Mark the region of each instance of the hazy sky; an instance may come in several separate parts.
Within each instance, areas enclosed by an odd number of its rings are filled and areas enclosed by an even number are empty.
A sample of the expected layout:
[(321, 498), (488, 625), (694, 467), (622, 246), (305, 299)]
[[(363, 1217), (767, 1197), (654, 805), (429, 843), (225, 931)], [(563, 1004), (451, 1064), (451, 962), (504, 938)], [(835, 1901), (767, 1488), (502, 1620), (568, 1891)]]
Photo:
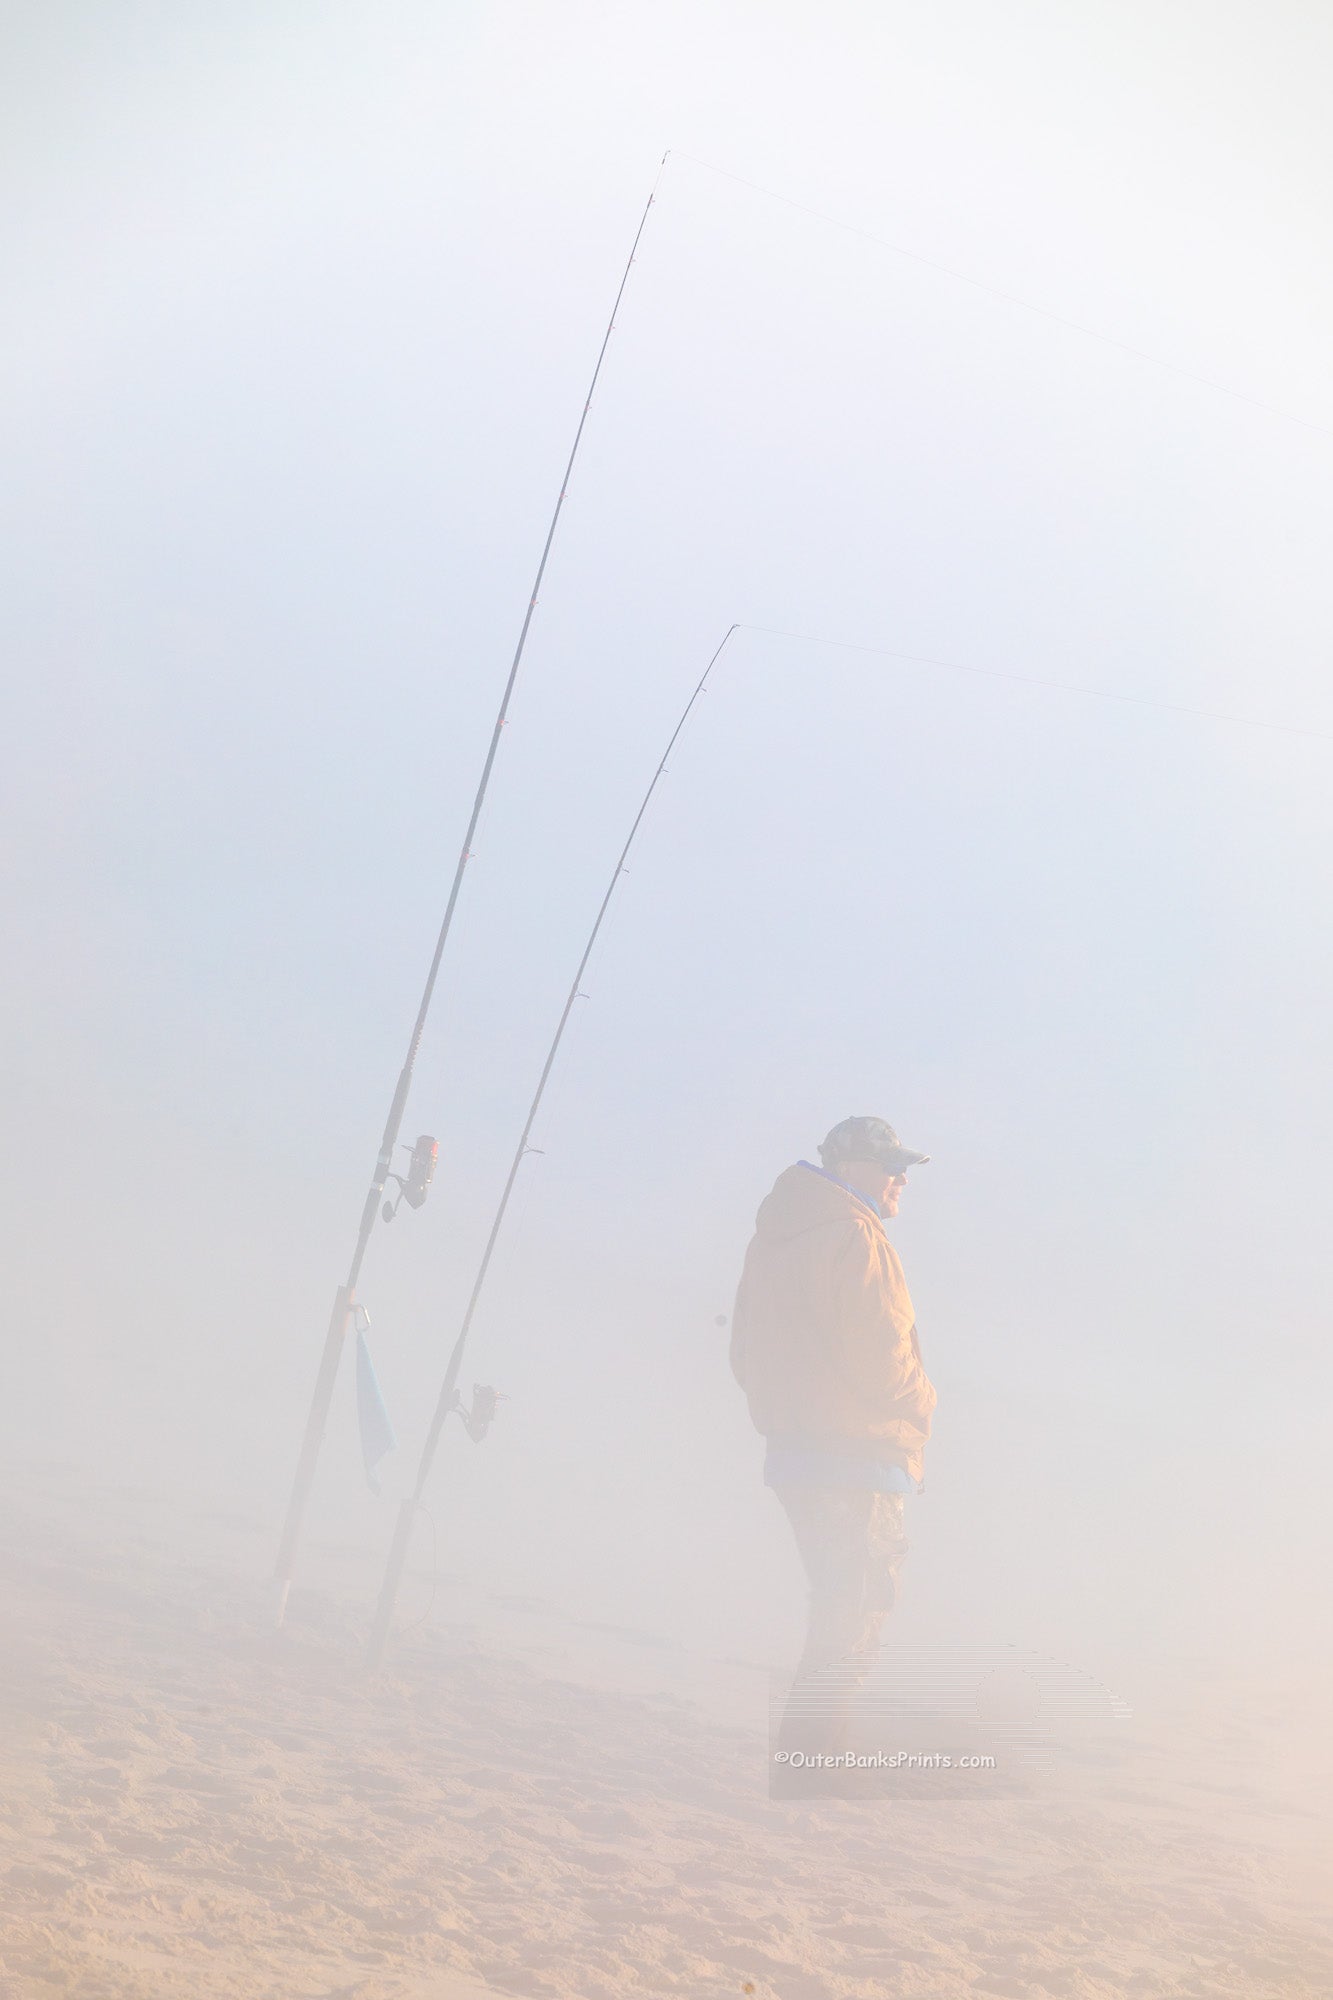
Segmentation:
[[(758, 1201), (778, 1171), (848, 1112), (879, 1112), (929, 1153), (895, 1225), (940, 1402), (926, 1495), (913, 1509), (912, 1626), (1081, 1644), (1094, 1667), (1123, 1646), (1312, 1644), (1326, 1524), (1329, 939), (1333, 441), (1329, 16), (1316, 6), (419, 6), (8, 7), (3, 11), (7, 789), (10, 1450), (229, 1486), (277, 1525), (328, 1308), (352, 1235), (539, 549), (621, 264), (664, 150), (673, 149), (624, 303), (553, 559), (406, 1120), (442, 1140), (432, 1203), (377, 1238), (363, 1279), (387, 1399), (414, 1449), (563, 992), (631, 814), (686, 694), (732, 620), (1285, 724), (1287, 734), (742, 632), (674, 759), (591, 971), (464, 1371), (513, 1395), (489, 1443), (450, 1449), (433, 1489), (451, 1561), (761, 1653), (791, 1626), (799, 1584), (719, 1330)], [(313, 1515), (376, 1549), (391, 1520), (360, 1488), (346, 1379)]]

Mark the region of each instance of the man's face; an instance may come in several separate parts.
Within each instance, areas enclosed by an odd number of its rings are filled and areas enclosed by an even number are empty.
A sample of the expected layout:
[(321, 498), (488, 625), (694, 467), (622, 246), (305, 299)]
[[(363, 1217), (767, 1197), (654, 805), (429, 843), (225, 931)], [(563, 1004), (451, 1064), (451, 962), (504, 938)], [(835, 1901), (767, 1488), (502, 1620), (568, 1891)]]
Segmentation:
[(901, 1193), (907, 1184), (907, 1177), (904, 1171), (884, 1175), (884, 1191), (879, 1197), (879, 1206), (886, 1219), (897, 1215)]
[(886, 1220), (898, 1214), (900, 1196), (908, 1181), (905, 1172), (891, 1172), (882, 1162), (862, 1160), (844, 1162), (838, 1170), (839, 1176), (868, 1196), (877, 1204)]

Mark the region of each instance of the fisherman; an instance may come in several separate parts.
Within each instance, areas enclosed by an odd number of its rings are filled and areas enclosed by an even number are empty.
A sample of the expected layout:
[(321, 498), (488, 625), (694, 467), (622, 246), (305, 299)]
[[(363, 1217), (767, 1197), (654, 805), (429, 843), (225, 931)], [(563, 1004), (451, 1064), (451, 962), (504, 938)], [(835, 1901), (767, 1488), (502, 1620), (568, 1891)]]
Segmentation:
[(735, 1304), (730, 1352), (732, 1370), (746, 1394), (753, 1423), (767, 1441), (764, 1477), (788, 1514), (809, 1584), (809, 1629), (777, 1741), (783, 1750), (839, 1751), (847, 1747), (852, 1699), (874, 1660), (884, 1619), (895, 1603), (904, 1554), (904, 1495), (923, 1489), (923, 1453), (937, 1396), (922, 1364), (912, 1305), (901, 1264), (884, 1227), (897, 1213), (908, 1170), (928, 1157), (903, 1146), (892, 1127), (878, 1117), (850, 1117), (833, 1127), (819, 1149), (821, 1166), (802, 1160), (784, 1171), (759, 1209)]

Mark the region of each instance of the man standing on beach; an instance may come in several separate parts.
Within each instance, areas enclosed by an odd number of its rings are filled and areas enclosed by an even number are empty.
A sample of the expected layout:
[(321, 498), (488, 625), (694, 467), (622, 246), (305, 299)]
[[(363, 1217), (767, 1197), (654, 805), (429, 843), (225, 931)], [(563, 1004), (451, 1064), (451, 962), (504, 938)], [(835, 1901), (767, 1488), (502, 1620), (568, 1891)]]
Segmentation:
[(876, 1657), (882, 1623), (897, 1598), (899, 1569), (908, 1547), (903, 1531), (904, 1494), (922, 1487), (923, 1454), (937, 1395), (922, 1366), (911, 1299), (885, 1224), (896, 1216), (908, 1169), (928, 1157), (904, 1147), (884, 1119), (852, 1116), (834, 1127), (819, 1148), (821, 1166), (802, 1160), (782, 1173), (759, 1210), (736, 1301), (730, 1352), (732, 1370), (746, 1394), (752, 1419), (767, 1441), (764, 1475), (788, 1514), (810, 1586), (808, 1633), (779, 1739), (786, 1748), (837, 1750), (845, 1747), (851, 1697)]

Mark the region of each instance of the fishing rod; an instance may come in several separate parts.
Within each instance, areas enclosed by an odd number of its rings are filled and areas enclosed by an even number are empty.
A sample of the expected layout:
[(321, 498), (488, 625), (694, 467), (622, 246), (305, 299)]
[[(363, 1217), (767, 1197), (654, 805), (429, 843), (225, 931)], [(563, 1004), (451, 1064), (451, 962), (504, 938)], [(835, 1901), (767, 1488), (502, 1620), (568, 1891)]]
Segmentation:
[(367, 1665), (377, 1669), (383, 1658), (414, 1521), (448, 1416), (457, 1409), (474, 1437), (478, 1423), (483, 1430), (494, 1410), (495, 1391), (477, 1390), (471, 1420), (456, 1397), (463, 1354), (517, 1178), (530, 1146), (532, 1130), (568, 1023), (581, 992), (581, 982), (640, 827), (675, 746), (719, 659), (739, 626), (732, 623), (718, 645), (678, 719), (636, 813), (597, 912), (550, 1044), (491, 1227), (422, 1451), (414, 1489), (401, 1503), (366, 1653)]
[(554, 508), (482, 769), (439, 933), (407, 1049), (388, 1112), (347, 1275), (335, 1295), (275, 1567), (278, 1625), (285, 1617), (303, 1519), (314, 1478), (364, 1257), (377, 1219), (392, 1220), (397, 1204), (381, 1203), (387, 1180), (399, 1179), (401, 1198), (418, 1208), (424, 1200), (439, 1152), (435, 1141), (425, 1134), (416, 1142), (406, 1177), (391, 1174), (414, 1070), (438, 974), (508, 714), (538, 598), (593, 399), (631, 271), (668, 157), (664, 155), (638, 225), (607, 323)]

